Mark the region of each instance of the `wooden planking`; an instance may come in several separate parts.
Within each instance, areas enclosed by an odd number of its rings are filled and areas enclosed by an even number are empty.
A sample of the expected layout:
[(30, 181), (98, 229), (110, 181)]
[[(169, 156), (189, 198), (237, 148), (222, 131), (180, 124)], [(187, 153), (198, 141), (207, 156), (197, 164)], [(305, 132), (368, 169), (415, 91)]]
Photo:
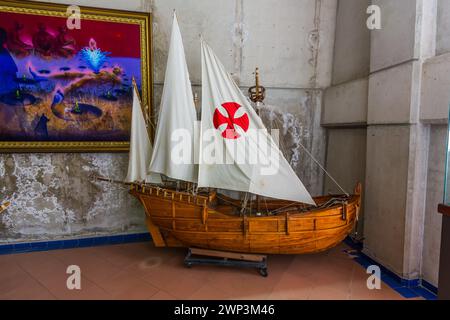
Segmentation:
[(208, 233), (208, 239), (207, 243), (209, 248), (214, 249), (231, 251), (242, 252), (250, 252), (250, 242), (248, 238), (243, 233), (236, 234), (225, 232), (223, 233)]
[(218, 219), (213, 218), (215, 217), (210, 217), (207, 222), (209, 232), (242, 232), (243, 226), (243, 222), (241, 218)]
[(205, 231), (205, 225), (204, 225), (196, 219), (176, 219), (176, 230), (187, 231)]
[(274, 233), (272, 234), (249, 234), (248, 239), (250, 243), (250, 252), (255, 253), (274, 253), (278, 255), (280, 246), (280, 233)]
[(187, 243), (183, 243), (179, 240), (174, 237), (171, 233), (165, 232), (163, 236), (168, 247), (186, 247), (190, 245)]
[(314, 230), (314, 218), (295, 218), (290, 215), (289, 218), (289, 233), (294, 232), (306, 231), (310, 231)]
[(308, 253), (312, 253), (317, 251), (317, 245), (315, 237), (314, 232), (303, 232), (299, 233), (292, 233), (288, 236), (284, 235), (280, 235), (278, 252), (281, 254), (287, 254)]
[(155, 216), (151, 218), (154, 224), (158, 225), (160, 227), (166, 229), (170, 229), (170, 231), (173, 227), (173, 220), (171, 219), (165, 219)]
[[(309, 217), (313, 217), (317, 218), (326, 217), (334, 215), (338, 216), (342, 216), (342, 208), (340, 205), (339, 207), (335, 207), (328, 209), (323, 209), (316, 211), (312, 211), (306, 215), (308, 216)], [(305, 216), (305, 214), (291, 214), (292, 216), (303, 217)]]
[(176, 216), (182, 218), (193, 218), (201, 220), (202, 218), (203, 212), (203, 208), (199, 206), (189, 205), (185, 205), (181, 203), (176, 203), (175, 201), (175, 204)]
[[(236, 215), (231, 215), (232, 209), (222, 204), (211, 209), (206, 207), (204, 203), (182, 203), (178, 197), (172, 193), (147, 195), (133, 192), (144, 204), (147, 215), (152, 217), (153, 224), (161, 228), (173, 239), (172, 243), (211, 249), (237, 252), (293, 254), (306, 253), (312, 253), (325, 250), (341, 242), (354, 226), (356, 215), (356, 208), (360, 200), (359, 196), (352, 196), (346, 207), (346, 220), (343, 214), (344, 205), (337, 205), (329, 209), (315, 210), (308, 212), (292, 212), (271, 216), (258, 217), (254, 216), (240, 217)], [(270, 207), (283, 206), (287, 203), (277, 200), (269, 203)], [(331, 197), (321, 197), (321, 201), (326, 201)], [(172, 245), (166, 240), (170, 237), (164, 237), (167, 245)]]
[(151, 211), (151, 215), (155, 217), (171, 217), (172, 215), (172, 210), (171, 201), (167, 200), (161, 200), (155, 197), (143, 197), (143, 201), (147, 210)]
[(156, 247), (164, 247), (167, 245), (166, 244), (160, 231), (158, 227), (154, 224), (153, 223), (149, 217), (146, 217), (146, 224), (149, 231), (152, 237), (153, 243), (154, 243)]
[(208, 248), (208, 247), (204, 245), (207, 244), (207, 234), (203, 232), (188, 232), (177, 230), (171, 232), (171, 235), (182, 243), (188, 244), (186, 245), (189, 246), (194, 246), (204, 248)]
[(251, 218), (253, 219), (248, 219), (248, 231), (249, 233), (258, 232), (278, 232), (278, 219), (263, 219)]
[(323, 217), (319, 219), (316, 219), (316, 230), (328, 229), (343, 226), (347, 224), (347, 220), (343, 220), (341, 216), (331, 216), (329, 217)]

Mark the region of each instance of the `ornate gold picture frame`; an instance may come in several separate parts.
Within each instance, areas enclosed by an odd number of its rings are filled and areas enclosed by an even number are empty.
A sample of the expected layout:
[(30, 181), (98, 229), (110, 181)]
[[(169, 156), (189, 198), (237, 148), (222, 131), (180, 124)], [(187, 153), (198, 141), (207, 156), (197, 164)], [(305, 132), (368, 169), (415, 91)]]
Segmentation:
[(135, 78), (144, 105), (150, 116), (152, 97), (152, 49), (151, 14), (81, 6), (77, 7), (39, 2), (0, 0), (0, 152), (97, 152), (128, 151), (133, 93), (132, 79)]

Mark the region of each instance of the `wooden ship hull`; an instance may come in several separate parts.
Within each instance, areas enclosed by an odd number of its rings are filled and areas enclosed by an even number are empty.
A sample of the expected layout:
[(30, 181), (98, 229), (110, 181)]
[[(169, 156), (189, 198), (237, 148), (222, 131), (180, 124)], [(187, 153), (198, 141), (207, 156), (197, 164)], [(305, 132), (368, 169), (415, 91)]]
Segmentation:
[(352, 231), (358, 218), (361, 201), (361, 185), (357, 184), (354, 195), (347, 196), (323, 196), (314, 198), (318, 208), (312, 208), (308, 205), (281, 200), (266, 200), (260, 206), (270, 212), (279, 212), (268, 215), (259, 215), (251, 213), (257, 211), (256, 202), (250, 210), (250, 214), (239, 215), (240, 201), (217, 194), (195, 196), (189, 193), (176, 191), (153, 186), (134, 185), (130, 193), (139, 199), (145, 208), (147, 225), (156, 246), (183, 246), (246, 253), (275, 254), (302, 254), (319, 252), (334, 247), (345, 239)]

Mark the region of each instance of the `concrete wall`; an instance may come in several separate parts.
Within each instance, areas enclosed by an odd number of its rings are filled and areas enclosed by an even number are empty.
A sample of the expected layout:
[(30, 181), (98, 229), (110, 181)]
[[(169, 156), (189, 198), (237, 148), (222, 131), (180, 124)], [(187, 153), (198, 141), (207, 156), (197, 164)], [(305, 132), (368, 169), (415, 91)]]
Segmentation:
[[(430, 128), (430, 139), (428, 159), (428, 168), (426, 202), (424, 229), (424, 237), (422, 265), (422, 272), (424, 279), (435, 285), (438, 283), (438, 271), (441, 240), (442, 216), (436, 212), (436, 206), (443, 201), (443, 196), (446, 154), (447, 125), (450, 99), (450, 80), (448, 76), (450, 69), (450, 54), (445, 52), (442, 48), (443, 43), (438, 28), (438, 47), (437, 52), (443, 53), (424, 62), (423, 69), (420, 118), (422, 122), (428, 124)], [(441, 8), (438, 14), (439, 18), (442, 14), (441, 10), (449, 12), (450, 8), (450, 1), (440, 1)]]
[(422, 272), (423, 278), (436, 286), (438, 282), (438, 271), (441, 239), (442, 215), (437, 213), (437, 204), (443, 202), (446, 151), (447, 125), (436, 125), (431, 127), (430, 134), (430, 145), (429, 150), (426, 203), (424, 229), (424, 235)]
[(445, 53), (450, 52), (450, 1), (446, 0), (438, 0), (437, 30), (436, 55), (440, 55)]
[[(374, 126), (368, 128), (367, 141), (367, 160), (366, 193), (364, 231), (364, 246), (365, 252), (381, 263), (395, 272), (402, 275), (403, 261), (403, 252), (405, 244), (405, 226), (406, 194), (407, 182), (404, 178), (408, 173), (408, 158), (403, 156), (409, 152), (409, 142), (410, 130), (409, 126), (383, 127)], [(396, 171), (386, 174), (387, 166)]]
[[(260, 67), (262, 85), (267, 86), (267, 102), (276, 106), (282, 112), (288, 112), (296, 117), (308, 134), (308, 146), (316, 157), (324, 163), (325, 151), (325, 135), (320, 123), (324, 88), (330, 85), (331, 81), (334, 34), (337, 0), (232, 0), (228, 1), (210, 0), (76, 0), (68, 2), (74, 4), (148, 12), (153, 9), (155, 105), (159, 104), (164, 74), (173, 9), (177, 10), (181, 30), (184, 40), (188, 65), (195, 91), (200, 92), (200, 50), (197, 36), (201, 33), (244, 89), (253, 84), (253, 71), (256, 66)], [(93, 173), (120, 178), (126, 174), (127, 154), (48, 154), (0, 154), (0, 191), (2, 200), (12, 199), (12, 206), (0, 219), (0, 241), (17, 241), (91, 235), (98, 233), (137, 232), (145, 230), (143, 223), (143, 211), (137, 202), (129, 196), (124, 189), (104, 183), (92, 182), (87, 175)], [(322, 173), (307, 158), (296, 170), (313, 194), (322, 193), (323, 184)], [(53, 0), (59, 3), (68, 3), (64, 0)]]
[[(327, 130), (327, 147), (326, 166), (327, 170), (347, 192), (352, 192), (357, 182), (361, 182), (363, 186), (363, 197), (366, 192), (365, 187), (366, 155), (366, 134), (369, 66), (370, 60), (370, 33), (368, 29), (363, 27), (366, 22), (366, 10), (371, 0), (340, 0), (338, 3), (333, 64), (332, 85), (325, 92), (324, 105), (321, 122)], [(343, 192), (326, 176), (324, 188), (325, 193)], [(362, 237), (363, 233), (365, 211), (363, 202), (358, 228), (358, 237)]]
[[(365, 183), (366, 155), (366, 127), (348, 127), (346, 128), (331, 128), (327, 129), (328, 138), (327, 143), (326, 169), (346, 192), (352, 193), (357, 183), (360, 182), (363, 187), (363, 196), (362, 207), (360, 212), (359, 221), (356, 229), (358, 239), (362, 237), (364, 233), (364, 211)], [(327, 176), (325, 176), (324, 190), (324, 194), (342, 194), (340, 188)]]
[(382, 29), (371, 32), (371, 55), (368, 102), (368, 133), (367, 148), (365, 232), (364, 252), (402, 277), (409, 279), (416, 279), (422, 275), (422, 257), (424, 241), (425, 202), (429, 136), (429, 129), (420, 122), (422, 73), (423, 61), (434, 54), (436, 34), (436, 1), (379, 0), (373, 2), (381, 7)]
[(370, 55), (370, 31), (366, 28), (360, 27), (365, 25), (367, 17), (366, 10), (372, 0), (344, 0), (338, 2), (337, 20), (336, 29), (332, 80), (333, 78), (333, 85), (344, 83), (357, 79), (367, 77), (369, 71)]
[[(435, 285), (438, 283), (438, 268), (441, 240), (441, 232), (442, 216), (436, 212), (437, 204), (443, 201), (444, 178), (445, 172), (447, 128), (450, 96), (449, 88), (450, 82), (448, 75), (450, 68), (450, 54), (444, 53), (425, 61), (423, 68), (420, 118), (423, 123), (428, 125), (430, 129), (430, 141), (428, 155), (428, 168), (426, 202), (424, 229), (424, 244), (422, 264), (422, 273), (425, 279)], [(442, 10), (450, 10), (450, 1), (445, 3), (445, 8), (441, 0), (440, 3)]]
[[(447, 123), (450, 81), (448, 74), (450, 67), (450, 41), (449, 30), (450, 0), (383, 0), (365, 1), (339, 0), (338, 5), (332, 85), (326, 90), (322, 118), (322, 124), (328, 128), (327, 168), (347, 184), (346, 179), (365, 174), (364, 252), (402, 277), (413, 279), (419, 276), (437, 286), (441, 220), (436, 211), (438, 202), (442, 201), (446, 127), (441, 124)], [(366, 10), (369, 3), (380, 5), (382, 29), (369, 32), (365, 25)], [(357, 128), (367, 124), (366, 144), (362, 143), (362, 138), (357, 138), (365, 129)], [(341, 152), (350, 149), (349, 144), (357, 155), (343, 156)], [(349, 170), (340, 163), (341, 159), (349, 163), (353, 170)], [(325, 181), (325, 191), (331, 182)], [(357, 159), (362, 153), (365, 160)]]

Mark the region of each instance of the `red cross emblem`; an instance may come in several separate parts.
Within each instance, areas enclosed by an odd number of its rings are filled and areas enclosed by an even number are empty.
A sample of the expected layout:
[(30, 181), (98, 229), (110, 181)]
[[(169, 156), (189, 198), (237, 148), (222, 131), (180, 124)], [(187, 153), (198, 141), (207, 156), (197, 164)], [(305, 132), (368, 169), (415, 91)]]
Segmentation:
[[(225, 110), (227, 114), (223, 115), (216, 107), (213, 117), (213, 123), (215, 128), (222, 131), (222, 137), (229, 139), (236, 139), (240, 137), (240, 136), (236, 130), (236, 126), (240, 127), (244, 132), (247, 132), (249, 125), (249, 118), (246, 112), (243, 115), (236, 118), (235, 116), (238, 109), (242, 106), (235, 102), (226, 102), (221, 105)], [(226, 127), (222, 126), (226, 123)]]

